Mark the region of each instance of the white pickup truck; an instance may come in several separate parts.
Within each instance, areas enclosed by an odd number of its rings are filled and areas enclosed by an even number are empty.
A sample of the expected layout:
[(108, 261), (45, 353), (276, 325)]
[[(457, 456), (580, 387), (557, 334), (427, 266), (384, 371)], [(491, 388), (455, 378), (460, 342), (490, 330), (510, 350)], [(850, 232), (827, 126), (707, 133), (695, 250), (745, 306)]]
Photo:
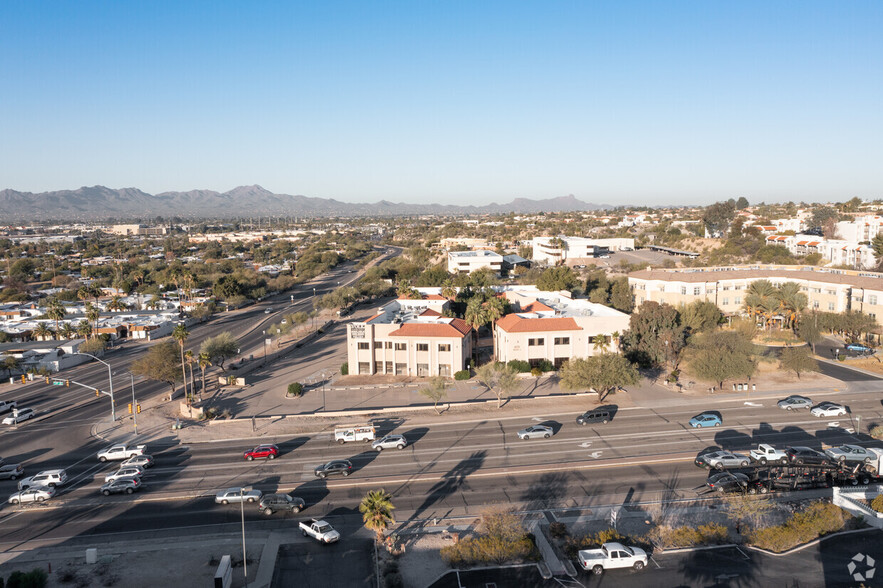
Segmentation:
[(125, 444), (117, 444), (104, 449), (97, 454), (97, 457), (100, 462), (104, 462), (114, 460), (123, 460), (138, 455), (146, 453), (147, 445), (129, 446)]
[(333, 529), (331, 525), (323, 520), (312, 519), (298, 524), (304, 536), (310, 536), (319, 541), (327, 544), (335, 542), (339, 540), (340, 536), (339, 532)]
[(762, 465), (766, 465), (768, 463), (779, 463), (784, 464), (789, 461), (787, 455), (784, 451), (776, 449), (770, 445), (766, 444), (759, 444), (756, 449), (751, 449), (749, 453), (752, 460), (758, 462)]
[(17, 406), (16, 401), (8, 401), (2, 400), (4, 401), (0, 401), (0, 414), (8, 412)]
[(597, 575), (602, 574), (604, 570), (622, 568), (632, 568), (636, 570), (641, 570), (647, 565), (648, 557), (645, 551), (637, 547), (627, 547), (619, 543), (604, 543), (600, 549), (579, 550), (578, 555), (579, 564), (586, 570), (590, 570)]

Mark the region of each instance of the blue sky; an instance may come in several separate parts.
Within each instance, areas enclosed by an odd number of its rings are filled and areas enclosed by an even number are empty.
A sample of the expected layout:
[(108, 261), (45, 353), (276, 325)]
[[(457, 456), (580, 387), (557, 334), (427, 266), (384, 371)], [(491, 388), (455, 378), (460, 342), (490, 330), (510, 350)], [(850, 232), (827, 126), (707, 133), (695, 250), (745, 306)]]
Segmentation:
[(151, 193), (200, 188), (224, 191), (243, 184), (259, 184), (272, 191), (357, 202), (380, 200), (477, 204), (572, 194), (585, 201), (616, 204), (701, 204), (744, 195), (751, 201), (818, 200), (883, 197), (883, 35), (883, 2), (542, 1), (532, 2), (451, 1), (163, 2), (9, 0), (0, 4), (0, 187), (34, 192), (100, 184), (112, 187), (137, 187)]

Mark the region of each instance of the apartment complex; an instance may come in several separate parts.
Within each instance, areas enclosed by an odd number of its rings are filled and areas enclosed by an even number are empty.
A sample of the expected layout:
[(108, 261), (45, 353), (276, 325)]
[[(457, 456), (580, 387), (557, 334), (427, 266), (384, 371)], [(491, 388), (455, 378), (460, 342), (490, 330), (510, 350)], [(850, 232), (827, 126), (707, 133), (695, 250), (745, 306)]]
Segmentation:
[(628, 275), (629, 283), (634, 295), (636, 307), (646, 301), (654, 301), (673, 305), (688, 304), (699, 299), (715, 303), (725, 314), (738, 315), (743, 309), (746, 292), (750, 284), (757, 280), (765, 279), (778, 286), (786, 282), (796, 282), (807, 296), (809, 309), (827, 312), (861, 311), (874, 318), (883, 317), (883, 274), (879, 273), (801, 266), (754, 265), (748, 266), (639, 270)]
[[(505, 288), (502, 293), (509, 301), (515, 311), (497, 320), (494, 326), (494, 352), (496, 361), (507, 362), (513, 360), (527, 361), (534, 367), (545, 359), (558, 368), (571, 357), (586, 357), (599, 353), (618, 350), (618, 342), (612, 334), (625, 332), (629, 324), (629, 315), (608, 307), (581, 299), (572, 299), (564, 293), (538, 291), (535, 287), (522, 287)], [(598, 335), (604, 336), (604, 344), (595, 341)]]
[(451, 377), (457, 372), (466, 368), (472, 353), (472, 329), (464, 320), (446, 317), (441, 314), (448, 305), (448, 301), (437, 293), (438, 289), (424, 288), (420, 299), (398, 299), (379, 309), (377, 313), (363, 322), (348, 324), (347, 331), (348, 364), (351, 374), (381, 374), (428, 377), (437, 375)]
[(825, 262), (834, 265), (846, 266), (858, 269), (872, 269), (878, 264), (873, 249), (866, 243), (841, 239), (827, 239), (813, 235), (798, 234), (796, 235), (771, 235), (765, 238), (767, 244), (781, 245), (787, 248), (792, 254), (801, 256), (816, 253), (820, 255)]
[(571, 260), (577, 260), (593, 258), (611, 251), (628, 250), (634, 250), (634, 238), (621, 238), (591, 239), (580, 237), (558, 236), (560, 237), (534, 237), (531, 242), (533, 252), (532, 261), (553, 265)]
[(455, 274), (462, 273), (471, 273), (481, 269), (488, 268), (498, 275), (502, 272), (503, 256), (493, 251), (485, 250), (476, 250), (474, 251), (453, 251), (448, 253), (448, 262), (447, 266), (448, 272)]

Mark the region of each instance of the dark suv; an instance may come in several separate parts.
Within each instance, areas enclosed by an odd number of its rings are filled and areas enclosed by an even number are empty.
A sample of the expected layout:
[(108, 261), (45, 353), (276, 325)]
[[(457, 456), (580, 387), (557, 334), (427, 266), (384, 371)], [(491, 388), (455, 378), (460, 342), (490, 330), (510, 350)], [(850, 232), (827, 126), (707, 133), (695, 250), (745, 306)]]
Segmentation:
[(608, 408), (596, 408), (586, 412), (576, 418), (576, 422), (581, 425), (586, 425), (590, 423), (606, 423), (613, 418), (613, 411)]
[(353, 470), (353, 464), (348, 460), (333, 460), (316, 468), (315, 475), (320, 478), (326, 478), (328, 475), (339, 474), (343, 476), (348, 476)]
[(788, 447), (785, 451), (791, 463), (800, 464), (828, 465), (830, 461), (827, 455), (808, 447), (797, 446), (799, 447)]
[(286, 511), (294, 513), (299, 513), (305, 506), (305, 502), (302, 498), (293, 497), (287, 494), (266, 494), (261, 499), (259, 503), (259, 508), (264, 514), (269, 516), (279, 511)]

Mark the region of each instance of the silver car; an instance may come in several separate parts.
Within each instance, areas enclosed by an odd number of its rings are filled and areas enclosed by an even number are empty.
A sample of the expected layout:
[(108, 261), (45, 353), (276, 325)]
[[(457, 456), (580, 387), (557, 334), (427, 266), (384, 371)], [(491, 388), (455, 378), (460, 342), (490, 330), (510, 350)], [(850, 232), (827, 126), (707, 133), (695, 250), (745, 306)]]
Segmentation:
[(49, 487), (45, 487), (39, 486), (22, 490), (11, 495), (7, 501), (11, 504), (16, 504), (34, 502), (42, 502), (51, 498), (55, 495), (55, 488)]
[(819, 404), (811, 409), (811, 415), (818, 417), (826, 417), (845, 416), (847, 413), (847, 409), (842, 405), (828, 401), (826, 401)]
[(245, 502), (252, 503), (259, 501), (263, 494), (261, 490), (255, 489), (248, 490), (238, 487), (232, 487), (218, 492), (215, 497), (215, 503), (227, 505), (225, 504)]
[(142, 467), (131, 465), (129, 466), (121, 467), (119, 470), (111, 474), (105, 475), (105, 482), (111, 482), (121, 478), (141, 477), (144, 473)]
[(23, 475), (23, 466), (20, 464), (8, 464), (0, 466), (0, 479), (8, 479), (15, 480)]
[(802, 409), (810, 409), (812, 406), (812, 400), (806, 397), (798, 395), (792, 395), (776, 403), (779, 408), (787, 410)]
[(133, 456), (127, 459), (121, 463), (121, 467), (130, 466), (137, 466), (143, 469), (150, 467), (154, 465), (154, 459), (151, 455), (143, 454)]
[(851, 462), (858, 462), (869, 463), (876, 457), (873, 453), (862, 447), (849, 444), (845, 444), (838, 447), (829, 448), (824, 451), (832, 460), (840, 463)]
[(533, 425), (521, 430), (517, 434), (520, 439), (525, 440), (538, 437), (547, 438), (551, 437), (554, 432), (551, 426), (544, 425)]
[(408, 444), (407, 440), (403, 435), (391, 434), (392, 435), (387, 435), (380, 439), (376, 440), (372, 444), (372, 448), (379, 452), (386, 449), (396, 448), (400, 450), (404, 448)]
[(703, 455), (703, 459), (710, 468), (714, 468), (720, 470), (731, 467), (747, 467), (750, 462), (750, 457), (746, 455), (734, 453), (727, 451), (719, 451)]

